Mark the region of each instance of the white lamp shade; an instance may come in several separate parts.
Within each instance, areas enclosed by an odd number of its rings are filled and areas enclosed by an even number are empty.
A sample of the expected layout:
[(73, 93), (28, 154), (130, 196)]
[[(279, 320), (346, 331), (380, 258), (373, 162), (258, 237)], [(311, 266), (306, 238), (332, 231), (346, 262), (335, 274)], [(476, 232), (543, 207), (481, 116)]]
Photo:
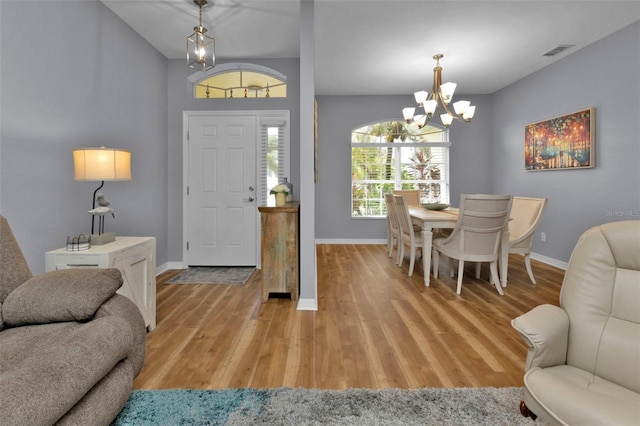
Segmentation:
[(470, 105), (470, 102), (465, 100), (462, 100), (458, 101), (453, 104), (455, 112), (459, 115), (463, 115), (467, 109)]
[(422, 128), (426, 124), (427, 116), (426, 114), (422, 115), (416, 120), (416, 122), (419, 128)]
[(403, 116), (406, 121), (409, 121), (413, 119), (415, 108), (409, 107), (402, 109)]
[(440, 115), (441, 121), (445, 127), (447, 127), (451, 124), (453, 120), (453, 116), (447, 113)]
[(83, 181), (118, 181), (131, 180), (131, 155), (130, 151), (102, 147), (100, 148), (86, 148), (73, 150), (74, 164), (74, 180)]
[(434, 113), (437, 106), (437, 104), (436, 100), (432, 99), (428, 101), (427, 101), (424, 106), (425, 112), (431, 117)]
[(449, 103), (452, 98), (454, 93), (457, 86), (457, 83), (448, 82), (443, 84), (440, 87), (443, 100), (447, 105)]
[(469, 106), (465, 111), (463, 114), (463, 119), (468, 121), (472, 119), (474, 115), (476, 106)]
[(416, 101), (419, 105), (423, 105), (425, 103), (428, 96), (428, 92), (426, 91), (418, 91), (420, 92), (415, 92), (414, 95)]

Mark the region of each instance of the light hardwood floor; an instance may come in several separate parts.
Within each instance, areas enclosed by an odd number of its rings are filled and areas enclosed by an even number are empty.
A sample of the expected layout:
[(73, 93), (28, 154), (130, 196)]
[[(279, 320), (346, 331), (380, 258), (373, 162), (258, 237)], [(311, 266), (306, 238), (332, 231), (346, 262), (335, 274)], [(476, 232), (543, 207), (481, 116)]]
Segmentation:
[(384, 245), (317, 245), (318, 311), (297, 311), (295, 303), (286, 298), (271, 297), (266, 304), (261, 303), (260, 272), (256, 271), (245, 285), (192, 285), (166, 284), (179, 270), (165, 271), (157, 280), (157, 326), (148, 336), (145, 366), (133, 384), (135, 389), (274, 387), (282, 386), (331, 389), (360, 388), (385, 388), (521, 386), (526, 347), (510, 324), (511, 319), (542, 303), (557, 304), (564, 271), (536, 261), (531, 261), (538, 285), (530, 284), (521, 255), (510, 255), (508, 282), (503, 298), (488, 281), (488, 266), (483, 266), (481, 280), (475, 280), (472, 264), (465, 275), (461, 296), (455, 294), (455, 279), (449, 277), (445, 266), (427, 289), (424, 285), (420, 261), (412, 278), (407, 276), (408, 258), (400, 268), (389, 258)]

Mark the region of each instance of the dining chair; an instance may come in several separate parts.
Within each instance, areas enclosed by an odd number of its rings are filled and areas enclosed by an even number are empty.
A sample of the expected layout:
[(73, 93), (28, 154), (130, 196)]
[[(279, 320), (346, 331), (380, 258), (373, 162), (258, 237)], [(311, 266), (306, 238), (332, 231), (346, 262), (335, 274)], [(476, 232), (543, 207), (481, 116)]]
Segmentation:
[(387, 210), (387, 236), (389, 257), (392, 257), (394, 245), (398, 247), (396, 263), (400, 263), (400, 233), (397, 213), (396, 212), (396, 208), (394, 200), (394, 195), (391, 193), (385, 193), (385, 202)]
[(532, 283), (537, 284), (532, 271), (530, 259), (531, 247), (535, 232), (539, 225), (548, 200), (545, 198), (535, 198), (514, 196), (508, 225), (509, 233), (509, 253), (523, 254), (527, 272)]
[(394, 190), (393, 193), (395, 195), (400, 195), (404, 196), (408, 205), (415, 206), (420, 206), (420, 191), (418, 190)]
[(404, 258), (404, 250), (405, 246), (408, 246), (410, 250), (410, 261), (408, 275), (412, 276), (415, 263), (417, 248), (422, 249), (422, 239), (419, 233), (421, 228), (413, 225), (408, 208), (408, 204), (406, 198), (402, 195), (397, 195), (393, 194), (400, 231), (398, 266), (402, 265)]
[(498, 261), (502, 236), (509, 219), (513, 196), (507, 195), (461, 194), (460, 199), (458, 220), (456, 226), (449, 237), (433, 240), (433, 277), (438, 278), (439, 255), (440, 253), (449, 258), (450, 270), (450, 276), (454, 277), (453, 258), (458, 260), (457, 294), (461, 293), (464, 265), (465, 261), (490, 263), (490, 280), (500, 295), (504, 295), (498, 275)]

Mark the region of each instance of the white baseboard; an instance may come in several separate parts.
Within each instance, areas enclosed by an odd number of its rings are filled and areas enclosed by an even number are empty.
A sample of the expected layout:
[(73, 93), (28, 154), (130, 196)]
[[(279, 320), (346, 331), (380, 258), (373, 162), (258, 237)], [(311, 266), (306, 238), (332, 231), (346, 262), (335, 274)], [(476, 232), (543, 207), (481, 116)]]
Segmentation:
[(568, 263), (552, 258), (532, 252), (531, 254), (531, 258), (563, 270), (567, 270)]
[(188, 267), (181, 262), (168, 262), (156, 267), (156, 276), (168, 270), (177, 269), (185, 269)]
[[(342, 244), (387, 244), (387, 239), (316, 239), (316, 244), (333, 244), (337, 245)], [(558, 268), (565, 270), (567, 269), (567, 262), (562, 261), (532, 252), (531, 254), (531, 258)]]
[(387, 245), (387, 239), (315, 239), (316, 244), (333, 244), (337, 245), (342, 244), (382, 244)]
[(313, 299), (305, 299), (299, 298), (297, 306), (297, 310), (313, 311), (317, 311), (318, 309), (317, 304), (317, 300)]

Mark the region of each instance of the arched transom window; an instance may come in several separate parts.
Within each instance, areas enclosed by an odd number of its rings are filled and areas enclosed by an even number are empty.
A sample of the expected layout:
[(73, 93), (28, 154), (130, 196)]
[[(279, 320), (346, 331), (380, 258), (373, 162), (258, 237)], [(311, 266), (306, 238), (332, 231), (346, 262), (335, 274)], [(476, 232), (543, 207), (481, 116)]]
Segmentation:
[(189, 78), (194, 84), (194, 98), (228, 98), (286, 98), (287, 92), (286, 76), (270, 68), (253, 64), (244, 63), (220, 64), (205, 73), (199, 72)]

